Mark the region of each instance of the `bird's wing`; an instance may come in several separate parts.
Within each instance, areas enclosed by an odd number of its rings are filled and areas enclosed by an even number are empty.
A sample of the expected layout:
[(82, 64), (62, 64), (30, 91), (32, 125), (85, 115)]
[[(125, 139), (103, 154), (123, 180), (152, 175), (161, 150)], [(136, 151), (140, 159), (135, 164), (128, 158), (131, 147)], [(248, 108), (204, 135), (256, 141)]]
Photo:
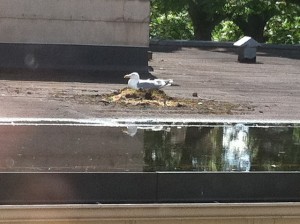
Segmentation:
[(160, 84), (160, 88), (164, 87), (165, 86), (171, 86), (171, 85), (173, 82), (173, 80), (171, 79), (166, 80), (162, 79), (156, 79), (154, 80), (159, 86)]
[(137, 84), (137, 88), (140, 89), (158, 89), (162, 88), (166, 86), (170, 86), (173, 82), (173, 80), (169, 79), (171, 80), (156, 79), (154, 80), (139, 80), (139, 82)]
[(154, 80), (139, 80), (138, 84), (137, 85), (138, 88), (141, 89), (156, 89), (161, 88), (160, 84), (159, 84)]

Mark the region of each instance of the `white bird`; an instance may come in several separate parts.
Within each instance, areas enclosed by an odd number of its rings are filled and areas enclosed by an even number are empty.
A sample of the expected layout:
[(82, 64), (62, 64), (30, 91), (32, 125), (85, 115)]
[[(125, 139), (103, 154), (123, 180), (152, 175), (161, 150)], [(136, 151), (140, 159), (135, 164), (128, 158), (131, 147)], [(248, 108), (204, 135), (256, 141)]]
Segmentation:
[(138, 73), (136, 72), (134, 72), (130, 74), (124, 76), (124, 78), (129, 78), (128, 84), (128, 88), (129, 87), (133, 89), (160, 89), (166, 86), (172, 86), (170, 85), (174, 82), (173, 81), (172, 79), (165, 80), (163, 79), (159, 79), (149, 80), (151, 79), (146, 80), (140, 79), (140, 77)]

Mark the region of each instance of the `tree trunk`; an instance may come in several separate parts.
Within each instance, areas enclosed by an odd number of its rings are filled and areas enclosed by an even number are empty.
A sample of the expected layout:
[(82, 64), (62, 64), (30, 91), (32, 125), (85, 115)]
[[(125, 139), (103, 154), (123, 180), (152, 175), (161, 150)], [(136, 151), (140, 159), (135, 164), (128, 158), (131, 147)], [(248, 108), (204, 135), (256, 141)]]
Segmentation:
[(210, 41), (212, 38), (212, 32), (214, 27), (210, 26), (212, 25), (210, 24), (201, 23), (201, 21), (198, 23), (194, 22), (194, 38), (197, 40), (201, 40)]
[(235, 24), (243, 31), (244, 35), (249, 36), (250, 36), (260, 43), (266, 42), (268, 40), (267, 39), (264, 35), (264, 29), (268, 21), (271, 17), (263, 15), (254, 14), (250, 14), (246, 20), (239, 17), (238, 17), (235, 19), (234, 20)]
[(194, 36), (196, 40), (211, 40), (212, 36), (212, 32), (215, 26), (221, 22), (223, 18), (220, 15), (216, 14), (207, 13), (206, 11), (199, 7), (197, 7), (191, 4), (188, 11), (192, 21), (194, 30)]

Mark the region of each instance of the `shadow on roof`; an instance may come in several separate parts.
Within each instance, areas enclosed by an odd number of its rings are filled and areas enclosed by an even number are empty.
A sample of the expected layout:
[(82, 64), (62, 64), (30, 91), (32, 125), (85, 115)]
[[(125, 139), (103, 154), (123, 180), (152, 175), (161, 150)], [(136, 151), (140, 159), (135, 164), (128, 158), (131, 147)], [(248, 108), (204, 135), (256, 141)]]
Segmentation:
[(154, 52), (158, 52), (169, 53), (175, 52), (181, 50), (182, 48), (181, 46), (169, 45), (171, 46), (167, 45), (169, 46), (156, 45), (150, 44), (150, 45), (149, 49)]
[[(128, 81), (124, 79), (124, 75), (130, 72), (125, 72), (120, 71), (116, 72), (108, 71), (107, 72), (103, 71), (76, 71), (54, 70), (39, 70), (17, 69), (0, 69), (0, 80), (7, 80), (30, 81), (42, 81), (65, 82), (71, 82), (94, 83), (103, 83), (124, 84)], [(141, 72), (140, 77), (144, 79), (152, 79), (157, 78), (148, 72)]]

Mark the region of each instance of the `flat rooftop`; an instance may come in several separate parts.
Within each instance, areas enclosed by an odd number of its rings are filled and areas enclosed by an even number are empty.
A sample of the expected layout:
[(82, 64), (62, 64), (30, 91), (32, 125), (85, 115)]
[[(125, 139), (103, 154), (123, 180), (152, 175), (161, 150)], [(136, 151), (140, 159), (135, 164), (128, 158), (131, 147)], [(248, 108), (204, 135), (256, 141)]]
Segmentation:
[[(117, 74), (103, 73), (86, 74), (80, 72), (57, 75), (51, 72), (43, 72), (35, 71), (34, 74), (26, 71), (0, 71), (0, 98), (1, 102), (0, 117), (39, 117), (72, 118), (97, 118), (140, 117), (196, 118), (255, 119), (300, 120), (300, 52), (299, 47), (279, 48), (265, 47), (258, 49), (256, 64), (244, 64), (237, 62), (236, 48), (217, 46), (200, 47), (173, 45), (163, 45), (157, 44), (150, 47), (154, 57), (149, 63), (151, 74), (141, 75), (145, 78), (160, 78), (173, 79), (176, 85), (163, 89), (170, 96), (196, 99), (195, 92), (199, 99), (222, 101), (244, 105), (250, 109), (239, 113), (217, 115), (200, 113), (186, 109), (156, 108), (134, 108), (118, 107), (101, 103), (97, 104), (88, 102), (78, 102), (71, 100), (74, 95), (97, 95), (107, 93), (127, 86), (127, 80), (123, 79), (124, 73)], [(64, 94), (64, 98), (55, 96)]]

